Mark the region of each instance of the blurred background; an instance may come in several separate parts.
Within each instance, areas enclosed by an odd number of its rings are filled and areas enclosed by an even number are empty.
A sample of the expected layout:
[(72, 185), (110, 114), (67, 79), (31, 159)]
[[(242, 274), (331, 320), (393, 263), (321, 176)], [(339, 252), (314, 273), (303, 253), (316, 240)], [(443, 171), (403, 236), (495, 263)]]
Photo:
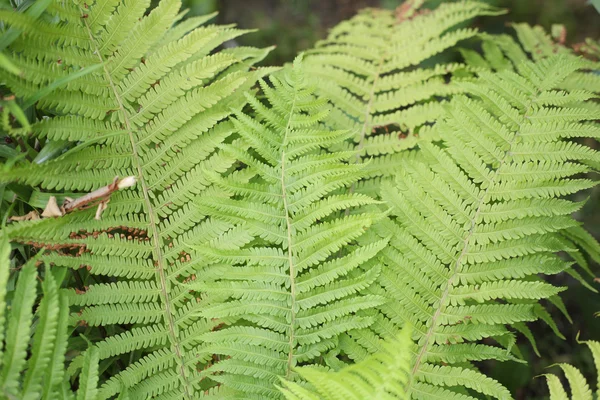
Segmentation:
[[(236, 23), (240, 28), (259, 29), (256, 33), (239, 38), (240, 44), (261, 47), (276, 45), (277, 47), (266, 61), (269, 65), (280, 64), (292, 60), (297, 53), (312, 46), (315, 41), (326, 36), (327, 30), (339, 22), (352, 16), (359, 10), (366, 7), (396, 8), (403, 1), (399, 0), (183, 0), (189, 11), (188, 16), (205, 14), (218, 11), (217, 23)], [(600, 38), (600, 15), (591, 4), (589, 0), (483, 0), (490, 4), (510, 10), (508, 14), (499, 18), (487, 18), (480, 27), (488, 32), (506, 31), (505, 24), (510, 21), (542, 25), (548, 29), (554, 24), (559, 23), (565, 25), (568, 33), (567, 40), (572, 43), (580, 42), (587, 37)], [(434, 7), (445, 0), (426, 0), (426, 7)]]
[[(222, 24), (235, 24), (241, 28), (259, 30), (236, 39), (237, 45), (247, 45), (259, 47), (276, 46), (263, 65), (281, 65), (292, 60), (300, 51), (312, 47), (316, 41), (326, 36), (328, 29), (343, 20), (351, 17), (359, 10), (366, 7), (396, 8), (403, 1), (397, 0), (183, 0), (191, 16), (219, 12), (215, 22)], [(548, 326), (538, 323), (529, 325), (537, 341), (540, 357), (536, 356), (522, 336), (518, 339), (525, 357), (530, 365), (511, 363), (492, 363), (482, 366), (488, 373), (511, 389), (516, 399), (547, 399), (545, 379), (535, 377), (546, 372), (546, 367), (558, 362), (567, 362), (581, 368), (590, 382), (596, 381), (592, 357), (586, 348), (577, 344), (577, 333), (584, 340), (592, 339), (600, 340), (600, 318), (594, 316), (600, 309), (600, 295), (582, 287), (579, 283), (564, 274), (552, 278), (552, 282), (557, 285), (570, 286), (571, 290), (562, 293), (563, 300), (572, 317), (573, 325), (554, 308), (550, 308), (560, 331), (566, 336), (564, 340), (557, 337)], [(566, 44), (571, 45), (581, 42), (587, 37), (600, 39), (600, 14), (588, 0), (482, 0), (509, 11), (502, 17), (484, 18), (473, 23), (482, 30), (491, 33), (510, 32), (508, 22), (526, 22), (532, 25), (541, 25), (549, 32), (553, 24), (563, 24), (567, 32)], [(578, 218), (600, 239), (600, 188), (595, 187), (585, 208), (578, 213)], [(425, 6), (432, 8), (445, 0), (426, 0)], [(600, 266), (592, 265), (593, 270), (600, 276)], [(600, 284), (596, 283), (595, 287), (600, 290)], [(597, 142), (590, 145), (598, 148)]]

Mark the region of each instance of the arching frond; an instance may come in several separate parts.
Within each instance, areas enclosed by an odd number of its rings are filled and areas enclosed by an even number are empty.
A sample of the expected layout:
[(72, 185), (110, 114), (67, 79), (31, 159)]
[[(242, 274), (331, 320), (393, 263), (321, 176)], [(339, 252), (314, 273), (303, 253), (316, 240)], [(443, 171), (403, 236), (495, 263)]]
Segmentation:
[[(578, 60), (582, 67), (574, 72), (554, 71), (558, 84), (555, 91), (541, 94), (536, 101), (537, 105), (571, 108), (572, 112), (579, 113), (570, 116), (572, 124), (565, 126), (558, 119), (558, 115), (546, 119), (546, 124), (539, 124), (533, 132), (527, 132), (527, 136), (532, 143), (538, 140), (543, 142), (561, 137), (578, 139), (589, 137), (598, 139), (600, 126), (596, 121), (600, 111), (600, 76), (596, 73), (600, 66), (599, 60), (584, 60), (572, 49), (551, 36), (541, 27), (521, 23), (512, 25), (516, 33), (517, 39), (507, 35), (483, 35), (482, 45), (483, 56), (473, 51), (463, 50), (466, 61), (474, 68), (499, 71), (508, 70), (516, 71), (522, 63), (532, 60), (540, 62), (559, 54), (567, 59)], [(582, 254), (576, 251), (567, 251), (585, 271), (592, 275), (588, 262), (588, 258), (600, 263), (600, 244), (582, 227), (576, 226), (563, 231), (563, 240), (567, 243), (565, 247), (583, 250)], [(572, 157), (598, 170), (600, 166), (597, 162), (585, 155), (590, 150), (575, 143), (562, 143), (557, 147), (547, 147), (548, 157), (561, 156), (563, 150)], [(509, 95), (504, 88), (496, 87), (496, 90)], [(578, 275), (574, 276), (587, 285)], [(574, 154), (578, 152), (583, 152), (578, 156)], [(584, 123), (576, 123), (579, 119)]]
[(207, 245), (195, 247), (212, 261), (188, 284), (189, 288), (224, 300), (197, 310), (202, 317), (219, 319), (223, 325), (196, 339), (204, 343), (196, 352), (203, 358), (218, 354), (220, 360), (200, 374), (220, 383), (225, 390), (236, 389), (241, 399), (281, 398), (276, 386), (281, 376), (295, 381), (294, 368), (299, 365), (323, 364), (322, 356), (336, 349), (338, 334), (370, 325), (372, 318), (359, 316), (361, 311), (383, 304), (382, 296), (361, 294), (377, 277), (380, 268), (375, 264), (368, 270), (361, 269), (362, 264), (373, 258), (387, 241), (381, 240), (365, 246), (357, 246), (355, 242), (380, 215), (364, 208), (376, 201), (364, 195), (340, 193), (360, 178), (363, 166), (348, 163), (349, 154), (332, 152), (325, 150), (350, 135), (345, 131), (327, 131), (319, 129), (319, 122), (327, 116), (326, 100), (314, 97), (315, 88), (309, 84), (299, 58), (293, 66), (260, 85), (266, 98), (265, 104), (250, 95), (247, 100), (257, 114), (254, 118), (237, 112), (234, 124), (240, 137), (224, 150), (240, 159), (246, 166), (225, 178), (213, 176), (218, 190), (195, 200), (201, 212), (232, 225)]
[[(13, 41), (4, 53), (22, 74), (5, 74), (4, 81), (19, 98), (37, 99), (37, 109), (56, 115), (13, 132), (49, 144), (59, 141), (67, 150), (40, 164), (22, 159), (13, 166), (1, 166), (0, 183), (18, 182), (46, 192), (69, 192), (70, 200), (53, 206), (50, 218), (12, 223), (0, 235), (39, 248), (41, 262), (80, 270), (90, 287), (81, 287), (67, 296), (78, 309), (68, 320), (72, 323), (103, 326), (112, 334), (91, 351), (76, 358), (69, 372), (77, 372), (87, 359), (100, 361), (132, 354), (121, 373), (105, 382), (100, 378), (97, 398), (109, 398), (125, 390), (133, 399), (168, 393), (177, 399), (194, 399), (203, 392), (198, 371), (206, 360), (196, 358), (194, 338), (213, 329), (218, 324), (197, 314), (202, 305), (183, 283), (204, 263), (202, 255), (190, 251), (184, 242), (206, 243), (232, 228), (230, 223), (205, 221), (205, 216), (191, 201), (211, 186), (208, 175), (228, 171), (236, 159), (218, 149), (235, 130), (228, 116), (246, 104), (242, 93), (272, 69), (257, 69), (247, 72), (251, 65), (265, 56), (268, 50), (240, 48), (214, 52), (221, 44), (246, 32), (230, 26), (204, 25), (210, 18), (200, 17), (178, 24), (180, 1), (164, 0), (147, 13), (150, 2), (99, 0), (85, 3), (52, 1), (42, 19), (36, 19), (26, 14), (0, 10), (1, 22), (24, 33)], [(88, 368), (81, 376), (87, 398), (97, 389), (98, 369)], [(39, 94), (82, 68), (93, 68), (92, 72), (57, 87), (49, 96)], [(20, 371), (18, 364), (8, 372)], [(137, 326), (123, 329), (119, 324)]]
[[(430, 126), (442, 113), (442, 100), (464, 89), (454, 83), (464, 71), (464, 64), (441, 63), (432, 67), (426, 62), (463, 40), (471, 38), (477, 34), (477, 29), (463, 27), (464, 23), (478, 16), (495, 15), (502, 12), (485, 4), (474, 1), (446, 2), (430, 13), (415, 8), (416, 4), (410, 1), (399, 7), (396, 13), (378, 9), (368, 9), (333, 28), (326, 39), (318, 42), (315, 48), (307, 53), (306, 68), (319, 83), (320, 92), (330, 99), (334, 107), (326, 122), (335, 129), (350, 129), (355, 132), (344, 147), (358, 151), (355, 160), (375, 158), (366, 169), (367, 179), (393, 175), (402, 156), (399, 152), (414, 147), (420, 140), (432, 138)], [(361, 192), (378, 194), (377, 182), (363, 182), (356, 188)]]
[[(538, 278), (536, 274), (556, 274), (570, 266), (553, 253), (569, 247), (563, 239), (564, 230), (577, 229), (579, 225), (571, 216), (581, 205), (565, 199), (566, 195), (592, 187), (595, 183), (579, 175), (590, 170), (585, 161), (599, 161), (598, 151), (563, 140), (597, 115), (578, 107), (546, 105), (539, 100), (560, 92), (556, 89), (572, 73), (585, 66), (585, 62), (561, 55), (534, 63), (526, 62), (518, 66), (519, 73), (506, 70), (497, 73), (481, 72), (478, 80), (464, 85), (477, 97), (458, 96), (449, 104), (447, 118), (435, 125), (444, 139), (443, 144), (421, 144), (422, 158), (404, 163), (395, 184), (383, 186), (382, 196), (392, 208), (392, 218), (380, 228), (382, 235), (391, 236), (390, 245), (382, 252), (384, 265), (375, 294), (384, 293), (395, 299), (382, 306), (376, 322), (367, 330), (351, 332), (345, 351), (357, 359), (378, 348), (378, 341), (408, 323), (415, 328), (413, 336), (418, 345), (407, 390), (412, 398), (427, 399), (444, 390), (448, 398), (473, 398), (451, 390), (461, 387), (499, 399), (510, 399), (510, 393), (498, 383), (463, 364), (484, 359), (513, 360), (511, 326), (518, 331), (528, 331), (524, 323), (541, 318), (554, 325), (538, 300), (552, 298), (565, 288), (555, 287)], [(493, 338), (501, 347), (475, 342), (485, 338)], [(552, 125), (554, 134), (540, 137), (536, 132), (549, 132)]]

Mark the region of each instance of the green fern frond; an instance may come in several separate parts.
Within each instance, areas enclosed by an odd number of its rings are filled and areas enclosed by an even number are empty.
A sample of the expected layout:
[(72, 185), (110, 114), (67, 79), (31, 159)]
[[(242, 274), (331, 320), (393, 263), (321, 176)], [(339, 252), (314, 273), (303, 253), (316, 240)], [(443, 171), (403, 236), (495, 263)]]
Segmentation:
[(261, 83), (266, 103), (248, 95), (248, 102), (257, 114), (254, 118), (238, 111), (234, 123), (240, 139), (224, 147), (224, 151), (240, 158), (246, 166), (225, 177), (211, 176), (218, 189), (195, 200), (201, 212), (232, 225), (205, 246), (189, 243), (210, 260), (188, 285), (188, 289), (205, 293), (208, 298), (220, 299), (213, 304), (205, 304), (196, 311), (201, 317), (218, 319), (221, 325), (213, 331), (199, 336), (196, 340), (203, 343), (195, 352), (203, 359), (217, 354), (218, 360), (199, 375), (220, 383), (225, 391), (222, 396), (234, 389), (240, 398), (281, 398), (276, 386), (281, 376), (291, 381), (298, 379), (293, 369), (299, 365), (319, 365), (330, 351), (336, 351), (337, 339), (341, 333), (366, 327), (373, 321), (369, 316), (361, 316), (361, 312), (384, 303), (383, 296), (361, 294), (377, 277), (380, 268), (376, 263), (367, 270), (361, 268), (387, 244), (385, 239), (359, 247), (355, 242), (381, 214), (366, 207), (377, 202), (364, 195), (341, 192), (361, 177), (362, 165), (348, 163), (349, 154), (326, 151), (336, 143), (348, 137), (349, 132), (321, 130), (318, 125), (327, 115), (327, 100), (314, 97), (315, 87), (309, 83), (300, 58), (291, 67)]
[[(527, 323), (541, 319), (562, 338), (547, 303), (569, 316), (558, 294), (564, 289), (547, 283), (539, 276), (567, 272), (593, 289), (557, 252), (565, 251), (591, 275), (585, 255), (600, 261), (600, 245), (570, 216), (584, 205), (566, 197), (596, 185), (586, 174), (600, 168), (599, 152), (571, 139), (600, 137), (597, 69), (599, 63), (579, 58), (538, 29), (516, 24), (519, 42), (507, 36), (483, 36), (483, 56), (464, 50), (465, 64), (430, 64), (458, 42), (478, 36), (477, 30), (461, 27), (468, 19), (501, 12), (477, 1), (448, 2), (430, 13), (416, 11), (423, 1), (408, 2), (393, 13), (370, 9), (339, 25), (303, 59), (263, 80), (272, 70), (251, 67), (270, 51), (245, 47), (220, 49), (225, 42), (248, 32), (231, 26), (206, 25), (213, 15), (182, 19), (180, 0), (163, 0), (149, 12), (150, 0), (96, 0), (89, 3), (41, 0), (22, 13), (0, 7), (0, 21), (7, 29), (0, 41), (2, 80), (18, 99), (2, 98), (1, 127), (25, 143), (23, 155), (11, 148), (0, 170), (0, 187), (24, 185), (34, 189), (28, 204), (47, 207), (42, 219), (16, 218), (0, 231), (0, 387), (7, 398), (148, 399), (390, 398), (443, 399), (510, 398), (509, 390), (477, 369), (477, 361), (521, 361), (516, 339), (518, 332), (537, 346)], [(36, 256), (15, 273), (16, 290), (10, 291), (9, 241), (28, 246)], [(581, 377), (571, 368), (563, 367), (577, 395), (590, 397)], [(67, 328), (81, 334), (66, 372)], [(78, 288), (59, 289), (64, 271), (72, 269)], [(44, 147), (41, 153), (28, 145), (36, 141)], [(259, 80), (261, 96), (251, 94)], [(420, 144), (420, 151), (401, 152)]]
[[(557, 116), (551, 119), (552, 109), (547, 111), (548, 115), (544, 115), (545, 124), (538, 124), (522, 133), (533, 143), (539, 139), (544, 143), (551, 138), (600, 138), (600, 124), (595, 122), (600, 111), (600, 77), (596, 72), (600, 67), (599, 61), (581, 59), (575, 51), (547, 33), (542, 27), (521, 23), (512, 25), (516, 33), (517, 39), (507, 35), (482, 35), (483, 56), (471, 50), (462, 50), (467, 63), (480, 70), (518, 70), (520, 65), (529, 60), (540, 62), (559, 54), (566, 59), (580, 60), (581, 68), (562, 79), (563, 72), (558, 69), (551, 72), (554, 78), (561, 80), (555, 91), (541, 93), (534, 104), (541, 106), (570, 108), (570, 124), (564, 124), (567, 113), (561, 111), (561, 122)], [(567, 248), (583, 250), (582, 254), (576, 251), (568, 252), (586, 272), (590, 276), (594, 276), (589, 266), (588, 258), (600, 263), (600, 244), (582, 227), (576, 226), (562, 231)], [(548, 157), (561, 157), (580, 161), (598, 170), (600, 165), (590, 158), (590, 149), (573, 142), (560, 142), (553, 145), (540, 144), (540, 150), (546, 150)], [(585, 285), (588, 284), (572, 270), (570, 273)], [(566, 174), (568, 169), (572, 170), (582, 167), (570, 165), (563, 170)], [(495, 88), (500, 92), (506, 93), (503, 88)], [(527, 84), (522, 81), (517, 84)], [(473, 89), (472, 84), (468, 89)]]
[[(9, 258), (11, 247), (5, 236), (0, 242), (0, 337), (1, 352), (0, 386), (3, 398), (14, 399), (55, 399), (74, 394), (69, 387), (64, 387), (68, 382), (65, 372), (65, 355), (67, 346), (69, 305), (67, 295), (59, 290), (59, 284), (50, 270), (46, 269), (43, 277), (37, 275), (35, 258), (26, 263), (17, 273), (17, 281), (15, 289), (7, 293), (10, 270)], [(38, 288), (37, 279), (42, 280), (42, 297), (34, 311)], [(93, 367), (94, 363), (88, 360), (83, 364), (87, 368)], [(89, 386), (90, 390), (96, 390), (96, 383), (90, 381)], [(94, 400), (95, 396), (82, 396), (86, 400)]]
[[(197, 17), (177, 25), (180, 1), (164, 0), (147, 14), (150, 1), (127, 1), (99, 0), (89, 3), (51, 1), (44, 17), (38, 20), (25, 14), (0, 9), (0, 19), (7, 26), (24, 32), (3, 52), (22, 74), (4, 74), (6, 84), (19, 98), (35, 98), (47, 88), (84, 68), (95, 68), (92, 72), (70, 81), (36, 101), (38, 110), (57, 115), (16, 129), (15, 135), (35, 138), (46, 144), (64, 140), (66, 151), (41, 164), (22, 160), (11, 166), (3, 166), (0, 184), (14, 182), (34, 186), (45, 192), (69, 192), (75, 202), (90, 191), (109, 189), (109, 194), (70, 210), (66, 201), (59, 217), (10, 224), (0, 235), (40, 249), (40, 262), (77, 269), (94, 284), (67, 295), (77, 311), (69, 317), (69, 323), (103, 327), (114, 334), (75, 359), (69, 373), (76, 373), (83, 366), (80, 396), (93, 396), (99, 379), (98, 398), (108, 398), (122, 392), (134, 398), (162, 394), (177, 398), (195, 399), (204, 391), (198, 371), (207, 360), (196, 358), (194, 338), (211, 330), (219, 323), (198, 316), (201, 305), (183, 282), (204, 265), (203, 255), (188, 250), (187, 242), (200, 244), (210, 241), (231, 229), (231, 223), (209, 220), (191, 201), (200, 194), (210, 196), (212, 183), (207, 177), (228, 171), (237, 160), (219, 149), (236, 129), (228, 117), (245, 106), (244, 91), (273, 69), (247, 69), (265, 56), (269, 49), (238, 48), (215, 52), (224, 42), (247, 32), (230, 26), (204, 25), (211, 17)], [(87, 367), (83, 360), (102, 361), (131, 354), (121, 373), (104, 383), (96, 367)], [(114, 191), (122, 178), (132, 176), (137, 182), (132, 188)], [(95, 219), (96, 208), (106, 206), (99, 219)], [(118, 324), (136, 324), (131, 330), (124, 330)]]
[(358, 400), (370, 398), (381, 400), (406, 399), (405, 386), (408, 381), (414, 344), (411, 339), (411, 329), (405, 327), (397, 338), (390, 339), (383, 343), (381, 351), (356, 364), (348, 366), (337, 372), (324, 371), (316, 368), (304, 367), (298, 368), (298, 373), (309, 385), (305, 386), (289, 381), (283, 381), (284, 386), (282, 390), (287, 400), (316, 400), (351, 399)]
[[(33, 320), (33, 306), (36, 294), (36, 271), (33, 261), (24, 266), (20, 274), (15, 293), (14, 298), (11, 304), (11, 312), (6, 325), (2, 326), (6, 328), (5, 339), (6, 342), (2, 362), (2, 372), (0, 379), (4, 392), (16, 396), (20, 392), (19, 377), (26, 366), (27, 350), (30, 335), (30, 331)], [(3, 261), (3, 269), (7, 270), (4, 274), (8, 273), (8, 258)], [(51, 331), (49, 340), (53, 341), (53, 335)], [(7, 287), (3, 286), (1, 290), (5, 291)], [(52, 308), (56, 309), (56, 305)]]
[[(524, 323), (541, 318), (553, 326), (553, 321), (537, 301), (554, 298), (562, 289), (541, 281), (536, 274), (554, 274), (567, 269), (570, 265), (553, 254), (570, 246), (563, 239), (563, 231), (579, 227), (569, 214), (581, 206), (561, 197), (592, 187), (595, 183), (579, 176), (590, 169), (584, 161), (598, 161), (600, 155), (592, 149), (564, 147), (564, 140), (581, 125), (588, 126), (583, 108), (539, 105), (538, 99), (553, 95), (569, 74), (586, 67), (586, 62), (563, 56), (555, 56), (534, 64), (529, 62), (519, 65), (519, 74), (507, 70), (496, 73), (481, 72), (478, 80), (466, 84), (478, 97), (456, 96), (448, 107), (447, 117), (436, 125), (444, 144), (421, 143), (421, 157), (404, 163), (395, 184), (382, 187), (382, 196), (392, 207), (392, 219), (378, 228), (382, 236), (391, 237), (389, 246), (382, 251), (383, 269), (374, 294), (386, 294), (395, 300), (382, 306), (374, 324), (367, 330), (350, 332), (346, 353), (359, 358), (379, 348), (378, 341), (406, 324), (414, 327), (413, 337), (418, 345), (407, 391), (413, 398), (426, 399), (442, 390), (451, 398), (473, 398), (446, 391), (459, 386), (499, 399), (511, 398), (510, 393), (496, 382), (461, 363), (485, 359), (510, 360), (513, 340), (509, 327), (528, 333)], [(558, 126), (554, 135), (532, 138), (528, 133), (543, 131), (550, 125)], [(484, 338), (495, 339), (501, 347), (471, 343)], [(550, 150), (568, 149), (555, 153)]]
[[(462, 1), (454, 3), (445, 3), (430, 13), (422, 13), (410, 8), (399, 9), (396, 14), (390, 11), (375, 9), (367, 9), (348, 21), (344, 21), (332, 29), (327, 39), (318, 42), (315, 48), (307, 53), (306, 68), (318, 82), (322, 94), (330, 99), (334, 107), (326, 123), (335, 129), (352, 129), (355, 133), (344, 147), (357, 150), (356, 160), (372, 158), (380, 159), (368, 168), (366, 179), (393, 175), (395, 160), (402, 157), (401, 151), (413, 147), (421, 140), (433, 137), (429, 125), (444, 113), (441, 100), (464, 90), (454, 82), (466, 66), (459, 64), (439, 64), (433, 67), (425, 67), (424, 62), (462, 41), (474, 37), (478, 30), (459, 27), (476, 16), (495, 15), (502, 12), (483, 3), (472, 1)], [(377, 183), (370, 182), (358, 187), (360, 191), (378, 194)]]
[[(596, 383), (596, 392), (593, 391), (583, 375), (579, 370), (571, 365), (565, 363), (555, 364), (562, 369), (566, 377), (570, 387), (571, 397), (567, 394), (567, 390), (563, 386), (559, 378), (553, 374), (543, 374), (546, 379), (550, 393), (550, 400), (566, 400), (570, 399), (577, 400), (592, 400), (600, 396), (600, 377)], [(596, 341), (584, 341), (590, 350), (592, 354), (597, 373), (600, 376), (600, 343)]]
[[(579, 54), (569, 47), (555, 39), (540, 26), (531, 26), (525, 23), (512, 24), (516, 34), (516, 39), (509, 35), (481, 35), (483, 56), (472, 50), (461, 50), (467, 64), (474, 68), (492, 70), (514, 69), (523, 62), (529, 60), (539, 61), (560, 54), (566, 57), (579, 58)], [(565, 89), (569, 91), (569, 97), (578, 97), (587, 93), (600, 93), (600, 78), (592, 71), (600, 68), (600, 62), (592, 60), (586, 60), (585, 68), (570, 75), (562, 81), (559, 89)], [(565, 93), (558, 92), (553, 94), (553, 98), (559, 98), (564, 101)]]
[(80, 385), (77, 394), (77, 400), (81, 400), (96, 399), (98, 395), (97, 382), (98, 384), (98, 366), (99, 360), (97, 348), (92, 347), (86, 354), (84, 361), (84, 364), (80, 378)]

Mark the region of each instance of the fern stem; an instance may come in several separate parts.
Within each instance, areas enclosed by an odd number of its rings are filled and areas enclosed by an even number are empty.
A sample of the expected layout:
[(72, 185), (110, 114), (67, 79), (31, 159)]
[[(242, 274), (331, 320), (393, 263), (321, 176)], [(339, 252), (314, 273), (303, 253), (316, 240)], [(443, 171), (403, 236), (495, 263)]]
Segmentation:
[[(381, 70), (388, 55), (386, 50), (381, 56), (379, 60), (369, 95), (369, 100), (366, 106), (364, 116), (364, 122), (361, 129), (359, 138), (359, 142), (356, 147), (356, 154), (353, 163), (358, 163), (361, 158), (360, 153), (364, 145), (366, 133), (371, 121), (371, 109), (374, 101), (375, 95), (376, 86), (380, 78), (381, 74)], [(349, 189), (349, 193), (353, 193), (355, 189), (356, 183), (353, 183)]]
[(132, 150), (132, 160), (136, 168), (144, 200), (146, 210), (149, 217), (149, 229), (152, 233), (151, 238), (154, 249), (153, 253), (155, 260), (159, 283), (164, 306), (164, 317), (165, 323), (168, 327), (169, 337), (180, 368), (180, 376), (185, 399), (193, 400), (193, 389), (188, 379), (186, 372), (186, 364), (184, 358), (181, 344), (177, 336), (175, 320), (174, 321), (169, 292), (169, 286), (165, 275), (164, 260), (160, 243), (160, 238), (153, 206), (148, 194), (149, 188), (145, 180), (132, 126), (122, 100), (108, 70), (105, 62), (95, 40), (87, 19), (83, 19), (88, 35), (100, 62), (103, 66), (103, 70), (110, 87), (124, 120), (125, 125), (129, 138)]
[[(358, 163), (361, 159), (360, 153), (364, 145), (367, 127), (369, 126), (371, 119), (371, 110), (373, 102), (375, 95), (375, 89), (381, 74), (381, 69), (387, 57), (387, 51), (379, 58), (377, 69), (373, 81), (369, 95), (369, 100), (366, 107), (364, 117), (364, 122), (361, 129), (360, 133), (359, 142), (356, 148), (356, 154), (352, 162), (354, 164)], [(353, 182), (348, 191), (349, 195), (355, 192), (356, 186), (358, 182)], [(344, 213), (345, 217), (350, 214), (350, 210), (351, 209), (347, 208)]]
[[(354, 163), (358, 163), (360, 159), (360, 152), (364, 146), (364, 144), (366, 133), (371, 121), (371, 110), (375, 96), (375, 92), (377, 83), (380, 78), (381, 73), (381, 69), (387, 57), (387, 52), (380, 57), (369, 95), (369, 100), (366, 106), (364, 117), (364, 122), (361, 129), (360, 134), (359, 142), (356, 148), (357, 152), (356, 157), (355, 155)], [(356, 184), (351, 185), (351, 194), (352, 192)]]
[(293, 361), (295, 334), (296, 304), (295, 269), (292, 250), (293, 245), (292, 236), (292, 227), (288, 204), (287, 195), (285, 175), (286, 149), (291, 122), (297, 98), (297, 88), (294, 86), (294, 97), (289, 114), (282, 143), (282, 151), (280, 163), (281, 165), (281, 186), (287, 233), (287, 244), (288, 262), (290, 281), (291, 313), (288, 358), (286, 372), (286, 379), (290, 378)]
[(427, 353), (431, 339), (435, 331), (438, 326), (437, 321), (446, 305), (447, 300), (454, 283), (461, 269), (462, 264), (467, 253), (470, 247), (472, 238), (475, 233), (477, 225), (477, 221), (483, 206), (487, 203), (485, 200), (489, 192), (495, 185), (502, 167), (506, 164), (511, 154), (512, 148), (515, 142), (520, 135), (523, 123), (528, 118), (531, 111), (531, 106), (539, 95), (539, 90), (529, 101), (526, 107), (526, 111), (523, 115), (518, 128), (509, 143), (508, 149), (504, 153), (500, 162), (489, 182), (488, 186), (478, 199), (476, 211), (470, 221), (470, 227), (463, 241), (463, 248), (456, 260), (452, 269), (451, 274), (441, 295), (438, 306), (433, 315), (431, 320), (431, 324), (422, 341), (422, 344), (415, 360), (406, 390), (407, 395), (409, 396), (412, 388), (411, 387), (414, 377), (418, 371), (424, 357)]

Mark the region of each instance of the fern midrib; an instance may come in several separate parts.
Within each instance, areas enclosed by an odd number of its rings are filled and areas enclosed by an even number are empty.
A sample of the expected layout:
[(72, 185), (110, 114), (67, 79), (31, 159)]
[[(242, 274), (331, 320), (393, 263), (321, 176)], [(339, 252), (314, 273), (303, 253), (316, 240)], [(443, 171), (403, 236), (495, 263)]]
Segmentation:
[(287, 194), (285, 174), (286, 170), (285, 166), (286, 158), (286, 153), (285, 149), (287, 145), (290, 126), (297, 98), (297, 88), (294, 86), (294, 97), (286, 125), (284, 136), (282, 143), (282, 151), (280, 163), (281, 165), (281, 179), (282, 197), (284, 209), (287, 234), (287, 242), (288, 262), (290, 281), (291, 311), (290, 331), (288, 357), (286, 372), (286, 378), (290, 379), (293, 361), (295, 334), (296, 304), (295, 271), (292, 249), (293, 245), (292, 236), (292, 225), (287, 198)]
[(152, 239), (153, 249), (156, 259), (156, 267), (159, 277), (159, 283), (164, 303), (164, 309), (165, 319), (168, 329), (171, 343), (177, 358), (180, 370), (180, 377), (183, 382), (183, 387), (185, 398), (191, 400), (193, 390), (189, 390), (191, 385), (187, 378), (186, 369), (186, 364), (183, 356), (180, 342), (175, 331), (175, 325), (164, 267), (164, 260), (160, 243), (160, 237), (153, 206), (148, 194), (149, 188), (145, 180), (142, 167), (142, 163), (139, 156), (133, 130), (130, 122), (129, 117), (117, 88), (113, 81), (104, 59), (91, 31), (90, 27), (86, 19), (83, 18), (84, 23), (90, 40), (101, 64), (103, 65), (103, 70), (114, 96), (124, 120), (132, 150), (132, 161), (136, 168), (149, 220), (150, 229), (152, 233)]
[(472, 238), (475, 233), (477, 225), (477, 221), (484, 205), (489, 203), (483, 202), (490, 190), (496, 185), (499, 174), (502, 168), (512, 156), (512, 148), (516, 140), (520, 136), (523, 124), (528, 118), (532, 105), (540, 93), (539, 89), (534, 96), (530, 99), (526, 107), (526, 111), (522, 116), (518, 128), (510, 142), (508, 148), (504, 153), (499, 165), (491, 179), (486, 189), (478, 199), (478, 203), (477, 208), (471, 219), (469, 231), (463, 242), (463, 248), (454, 265), (450, 276), (440, 297), (439, 304), (433, 315), (431, 324), (424, 338), (423, 345), (417, 355), (406, 389), (407, 396), (411, 394), (413, 379), (418, 372), (424, 356), (427, 354), (431, 339), (438, 325), (437, 322), (442, 311), (447, 306), (446, 302), (455, 281), (459, 275), (463, 261), (470, 247)]
[[(384, 51), (379, 60), (369, 95), (369, 100), (366, 106), (364, 116), (364, 122), (360, 131), (359, 142), (356, 148), (356, 154), (352, 162), (355, 164), (359, 163), (361, 159), (361, 152), (364, 147), (367, 128), (370, 124), (371, 120), (371, 111), (374, 100), (376, 87), (381, 74), (381, 70), (388, 55), (388, 50)], [(353, 182), (347, 193), (351, 194), (355, 192), (357, 182)], [(348, 207), (344, 213), (346, 217), (351, 213)], [(391, 33), (389, 37), (391, 40)]]
[(381, 74), (381, 70), (385, 61), (387, 58), (387, 52), (384, 52), (378, 62), (377, 67), (369, 95), (369, 100), (366, 106), (365, 111), (364, 118), (365, 120), (361, 129), (360, 135), (359, 142), (357, 146), (357, 153), (355, 157), (354, 163), (358, 163), (360, 159), (360, 151), (363, 149), (366, 135), (367, 129), (370, 125), (371, 121), (371, 110), (374, 102), (376, 87), (380, 78)]
[[(388, 57), (388, 53), (386, 49), (381, 56), (377, 64), (377, 68), (375, 73), (369, 94), (369, 100), (366, 106), (364, 116), (364, 122), (361, 129), (359, 138), (359, 142), (356, 148), (357, 153), (356, 154), (353, 163), (357, 163), (360, 161), (361, 157), (360, 153), (364, 146), (367, 129), (370, 125), (371, 121), (371, 110), (374, 102), (376, 87), (380, 78), (381, 74), (381, 70), (383, 66), (385, 61)], [(350, 193), (354, 193), (356, 183), (353, 183), (350, 189)], [(388, 36), (391, 38), (391, 34)]]

